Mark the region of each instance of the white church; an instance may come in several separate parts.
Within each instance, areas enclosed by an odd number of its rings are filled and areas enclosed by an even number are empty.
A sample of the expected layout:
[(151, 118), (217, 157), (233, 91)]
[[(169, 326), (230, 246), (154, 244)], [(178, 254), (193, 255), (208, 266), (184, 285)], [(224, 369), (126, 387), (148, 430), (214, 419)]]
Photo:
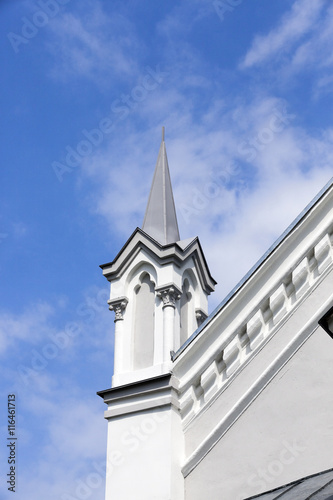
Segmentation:
[(273, 500), (333, 500), (333, 181), (329, 183), (214, 311), (208, 315), (208, 297), (214, 290), (215, 283), (198, 238), (180, 240), (163, 132), (162, 139), (142, 229), (137, 228), (112, 262), (102, 265), (103, 274), (111, 284), (109, 307), (114, 312), (115, 331), (114, 370), (111, 388), (98, 392), (107, 406), (105, 417), (108, 423), (106, 486), (106, 500), (243, 500), (248, 499)]

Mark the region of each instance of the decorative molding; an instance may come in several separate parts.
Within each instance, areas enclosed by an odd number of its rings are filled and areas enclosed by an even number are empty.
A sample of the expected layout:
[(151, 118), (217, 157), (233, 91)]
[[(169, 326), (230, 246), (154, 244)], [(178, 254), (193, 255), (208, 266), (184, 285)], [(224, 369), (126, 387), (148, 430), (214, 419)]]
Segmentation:
[(125, 297), (121, 297), (116, 299), (110, 300), (108, 300), (109, 310), (115, 312), (115, 317), (114, 322), (121, 320), (123, 320), (123, 313), (125, 310), (128, 303), (128, 299)]
[(173, 386), (170, 373), (168, 374), (129, 384), (115, 388), (108, 389), (97, 393), (104, 401), (108, 406), (108, 410), (104, 413), (104, 417), (109, 420), (115, 417), (168, 405), (174, 406), (178, 411), (178, 401), (177, 394)]
[(297, 351), (312, 334), (317, 326), (317, 319), (313, 318), (299, 331), (297, 336), (293, 340), (280, 354), (273, 362), (268, 365), (266, 369), (261, 375), (244, 393), (241, 398), (230, 411), (219, 420), (218, 424), (191, 454), (187, 459), (182, 468), (182, 472), (185, 478), (189, 475), (192, 470), (196, 467), (215, 445), (226, 433), (235, 422), (246, 410), (257, 396), (258, 396), (294, 355)]
[(203, 323), (208, 316), (204, 311), (200, 309), (196, 309), (195, 312), (195, 314), (197, 322), (198, 327)]
[(176, 301), (180, 299), (182, 292), (174, 285), (166, 285), (157, 289), (156, 290), (156, 294), (163, 302), (163, 308), (167, 307), (168, 306), (175, 308), (176, 304)]
[(187, 240), (165, 245), (161, 245), (138, 227), (112, 262), (100, 266), (103, 271), (103, 275), (111, 282), (121, 277), (126, 269), (130, 266), (138, 253), (143, 250), (154, 259), (154, 262), (162, 266), (171, 263), (180, 268), (185, 261), (192, 258), (194, 262), (202, 288), (209, 295), (215, 288), (216, 282), (211, 275), (198, 238), (194, 238), (188, 242)]
[[(247, 317), (247, 320), (234, 327), (233, 331), (226, 337), (221, 336), (221, 343), (219, 348), (208, 364), (203, 351), (201, 369), (195, 372), (191, 378), (178, 387), (180, 402), (180, 410), (183, 421), (185, 427), (197, 416), (218, 393), (229, 385), (235, 376), (265, 344), (319, 283), (333, 266), (333, 238), (332, 229), (330, 232), (321, 237), (319, 241), (303, 254), (295, 267), (283, 276), (279, 283), (277, 283), (268, 296), (257, 305)], [(177, 360), (174, 366), (174, 374), (177, 378)]]

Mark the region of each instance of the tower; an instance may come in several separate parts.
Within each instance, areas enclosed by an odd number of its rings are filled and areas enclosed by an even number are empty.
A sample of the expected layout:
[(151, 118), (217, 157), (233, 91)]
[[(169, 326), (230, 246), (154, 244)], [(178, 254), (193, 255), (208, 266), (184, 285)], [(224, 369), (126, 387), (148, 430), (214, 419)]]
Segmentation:
[(203, 321), (207, 315), (208, 302), (207, 297), (214, 290), (215, 280), (211, 277), (198, 237), (181, 241), (178, 226), (165, 145), (163, 128), (162, 139), (142, 228), (135, 230), (116, 257), (112, 262), (101, 266), (103, 273), (111, 285), (109, 308), (115, 312), (115, 344), (113, 386), (122, 385), (167, 373), (172, 369), (170, 352), (178, 350)]
[[(190, 337), (207, 316), (208, 296), (213, 290), (216, 283), (210, 273), (198, 238), (180, 239), (166, 150), (163, 127), (161, 142), (142, 228), (137, 228), (112, 262), (102, 265), (103, 274), (111, 284), (110, 290), (109, 309), (115, 313), (114, 373), (112, 380), (112, 388), (98, 393), (109, 406), (104, 416), (108, 421), (108, 439), (106, 500), (113, 498), (148, 500), (153, 498), (179, 500), (183, 497), (183, 480), (179, 462), (182, 455), (183, 441), (175, 385), (172, 380), (172, 366), (171, 353), (178, 350)], [(126, 476), (132, 476), (131, 481), (126, 480)], [(126, 461), (125, 471), (122, 465)]]

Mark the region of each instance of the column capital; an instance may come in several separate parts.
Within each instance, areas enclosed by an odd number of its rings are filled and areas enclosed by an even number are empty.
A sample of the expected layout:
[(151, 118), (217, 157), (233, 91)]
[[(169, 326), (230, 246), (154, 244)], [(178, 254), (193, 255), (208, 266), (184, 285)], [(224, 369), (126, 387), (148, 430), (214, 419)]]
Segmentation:
[(114, 321), (117, 322), (115, 321), (123, 320), (123, 313), (126, 308), (128, 301), (127, 297), (119, 297), (119, 298), (108, 300), (109, 310), (115, 312), (115, 317)]
[(182, 294), (181, 290), (179, 290), (177, 286), (173, 284), (169, 284), (158, 288), (156, 288), (156, 294), (163, 302), (163, 308), (170, 306), (174, 308), (175, 308), (176, 301), (179, 300)]

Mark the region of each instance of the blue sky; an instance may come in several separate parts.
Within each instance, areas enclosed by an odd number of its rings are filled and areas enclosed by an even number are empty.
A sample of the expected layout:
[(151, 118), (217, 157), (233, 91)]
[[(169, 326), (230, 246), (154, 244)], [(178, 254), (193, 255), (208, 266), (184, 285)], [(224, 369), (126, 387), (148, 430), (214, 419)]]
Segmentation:
[(213, 276), (219, 283), (210, 303), (210, 311), (217, 305), (332, 176), (333, 154), (332, 104), (333, 100), (333, 4), (328, 0), (228, 0), (136, 1), (68, 0), (2, 0), (0, 8), (2, 47), (1, 100), (2, 144), (0, 243), (2, 286), (0, 312), (1, 399), (1, 470), (7, 470), (6, 431), (7, 393), (17, 393), (18, 459), (18, 498), (60, 500), (85, 498), (104, 499), (103, 466), (106, 448), (106, 423), (103, 419), (104, 405), (94, 392), (110, 387), (113, 365), (113, 314), (107, 309), (108, 285), (98, 265), (112, 260), (134, 229), (141, 226), (161, 138), (161, 126), (166, 126), (166, 142), (181, 235), (182, 239), (199, 235)]

